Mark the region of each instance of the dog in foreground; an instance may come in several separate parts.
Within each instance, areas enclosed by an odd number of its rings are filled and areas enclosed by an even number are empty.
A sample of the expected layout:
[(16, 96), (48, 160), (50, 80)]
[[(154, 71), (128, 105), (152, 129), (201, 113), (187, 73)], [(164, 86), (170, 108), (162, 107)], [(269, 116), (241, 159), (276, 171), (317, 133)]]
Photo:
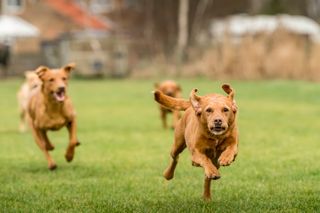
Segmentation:
[(67, 127), (69, 134), (69, 144), (66, 151), (65, 157), (68, 162), (72, 161), (74, 156), (75, 148), (80, 144), (77, 139), (76, 130), (76, 121), (75, 112), (70, 99), (67, 94), (68, 81), (70, 73), (76, 65), (72, 63), (58, 69), (50, 69), (44, 66), (37, 68), (35, 72), (42, 82), (41, 86), (38, 90), (30, 99), (28, 106), (28, 110), (29, 124), (36, 143), (43, 152), (48, 162), (48, 169), (53, 170), (57, 167), (49, 152), (53, 150), (54, 148), (47, 135), (47, 131), (52, 130), (58, 130), (63, 127)]
[(26, 131), (27, 117), (27, 110), (30, 99), (39, 89), (41, 85), (41, 81), (38, 77), (36, 73), (33, 71), (26, 71), (25, 74), (25, 81), (21, 86), (17, 94), (17, 98), (19, 109), (20, 119), (20, 123), (19, 128), (20, 132), (24, 132)]
[(191, 91), (189, 100), (173, 98), (164, 94), (157, 89), (154, 93), (154, 97), (157, 102), (162, 105), (173, 110), (186, 111), (177, 124), (175, 130), (174, 143), (171, 150), (171, 161), (168, 167), (164, 172), (164, 177), (168, 180), (173, 178), (175, 169), (178, 162), (179, 155), (187, 146), (191, 154), (193, 166), (201, 166), (204, 170), (205, 176), (203, 197), (207, 200), (211, 200), (211, 195), (210, 188), (211, 180), (215, 180), (220, 178), (220, 174), (218, 170), (220, 166), (229, 166), (235, 159), (238, 152), (238, 130), (236, 122), (237, 107), (234, 98), (235, 91), (227, 84), (223, 84), (222, 89), (229, 95), (212, 94), (201, 96), (196, 95), (197, 89)]
[[(166, 95), (172, 97), (176, 98), (180, 98), (181, 96), (181, 87), (175, 82), (171, 80), (167, 80), (160, 83), (155, 83), (155, 89), (160, 91)], [(165, 130), (167, 127), (167, 114), (172, 112), (173, 116), (173, 123), (172, 128), (175, 128), (175, 126), (177, 123), (180, 117), (180, 113), (179, 111), (166, 108), (163, 106), (159, 105), (160, 113), (161, 118), (163, 127)]]

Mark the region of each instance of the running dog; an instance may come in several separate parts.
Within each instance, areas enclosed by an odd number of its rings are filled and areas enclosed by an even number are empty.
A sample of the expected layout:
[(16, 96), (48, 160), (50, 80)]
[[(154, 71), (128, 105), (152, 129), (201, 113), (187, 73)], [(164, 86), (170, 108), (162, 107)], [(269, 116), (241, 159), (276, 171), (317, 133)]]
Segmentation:
[(60, 129), (63, 127), (67, 127), (69, 134), (69, 144), (66, 151), (65, 158), (69, 163), (73, 160), (75, 149), (79, 144), (76, 134), (76, 119), (75, 112), (70, 99), (67, 94), (68, 80), (71, 72), (74, 68), (75, 64), (71, 63), (59, 69), (51, 69), (42, 65), (34, 71), (42, 82), (42, 85), (38, 92), (31, 97), (28, 108), (29, 123), (35, 140), (40, 149), (42, 150), (48, 162), (48, 169), (53, 170), (57, 167), (56, 164), (48, 152), (54, 149), (54, 148), (47, 135), (47, 131), (51, 130), (55, 131)]
[(179, 155), (187, 146), (191, 154), (193, 166), (201, 166), (204, 170), (205, 176), (203, 197), (207, 200), (211, 200), (211, 195), (210, 188), (211, 180), (215, 180), (220, 178), (220, 174), (218, 170), (220, 166), (229, 166), (235, 159), (238, 152), (238, 130), (236, 122), (236, 117), (238, 109), (234, 99), (234, 91), (229, 85), (225, 84), (221, 88), (229, 95), (212, 94), (201, 96), (196, 95), (197, 89), (191, 91), (189, 100), (173, 98), (164, 94), (160, 90), (154, 91), (154, 97), (157, 102), (170, 109), (175, 110), (186, 111), (178, 122), (175, 130), (174, 143), (171, 150), (171, 161), (168, 167), (164, 172), (164, 177), (168, 180), (173, 178), (175, 169), (178, 162)]

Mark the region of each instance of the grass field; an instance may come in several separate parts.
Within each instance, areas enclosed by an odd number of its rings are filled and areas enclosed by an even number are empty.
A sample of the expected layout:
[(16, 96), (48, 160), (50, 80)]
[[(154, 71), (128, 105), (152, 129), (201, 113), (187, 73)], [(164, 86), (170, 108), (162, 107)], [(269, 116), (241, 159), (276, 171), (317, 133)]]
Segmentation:
[[(189, 153), (185, 151), (182, 155), (173, 180), (169, 182), (162, 179), (162, 173), (169, 160), (169, 153), (173, 138), (173, 131), (162, 129), (156, 105), (150, 92), (153, 88), (153, 80), (94, 81), (74, 80), (70, 83), (70, 93), (78, 114), (78, 135), (82, 145), (77, 149), (74, 161), (70, 164), (65, 161), (63, 156), (67, 145), (67, 136), (66, 129), (49, 135), (56, 147), (52, 154), (58, 166), (57, 170), (49, 171), (44, 157), (33, 140), (30, 133), (21, 134), (17, 131), (18, 119), (15, 94), (22, 80), (7, 80), (0, 83), (0, 212), (171, 212), (320, 212), (320, 85), (315, 83), (279, 81), (241, 82), (231, 82), (236, 91), (236, 98), (240, 109), (238, 120), (240, 128), (240, 150), (236, 161), (229, 167), (221, 169), (222, 178), (212, 184), (213, 201), (208, 203), (201, 199), (204, 175), (202, 169), (191, 166)], [(180, 80), (185, 98), (193, 87), (198, 87), (200, 95), (212, 92), (221, 92), (220, 83), (204, 79)]]

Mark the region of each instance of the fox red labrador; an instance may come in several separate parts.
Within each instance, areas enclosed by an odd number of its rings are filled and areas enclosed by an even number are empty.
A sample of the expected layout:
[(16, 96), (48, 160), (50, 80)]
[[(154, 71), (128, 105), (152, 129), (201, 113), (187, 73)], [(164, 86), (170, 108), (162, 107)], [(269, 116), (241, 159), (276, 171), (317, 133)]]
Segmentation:
[(68, 80), (71, 72), (75, 65), (72, 63), (58, 69), (50, 69), (47, 67), (41, 66), (35, 71), (42, 83), (41, 87), (30, 99), (28, 109), (29, 123), (35, 140), (40, 149), (42, 150), (48, 162), (48, 167), (51, 171), (56, 168), (56, 164), (48, 152), (55, 148), (47, 136), (47, 131), (52, 130), (58, 130), (63, 127), (67, 127), (69, 134), (69, 144), (66, 151), (65, 157), (68, 162), (72, 161), (73, 157), (74, 157), (75, 147), (79, 145), (76, 133), (76, 114), (70, 99), (67, 93)]
[(238, 152), (238, 130), (236, 122), (236, 117), (238, 109), (234, 97), (235, 92), (229, 85), (225, 84), (221, 86), (228, 96), (217, 94), (211, 94), (203, 96), (196, 95), (197, 89), (191, 91), (189, 100), (179, 99), (168, 96), (158, 90), (154, 92), (155, 100), (162, 105), (173, 110), (180, 110), (186, 112), (178, 122), (175, 130), (174, 143), (171, 150), (171, 161), (168, 167), (164, 172), (164, 177), (168, 180), (173, 178), (175, 169), (178, 162), (178, 156), (187, 146), (191, 154), (193, 166), (199, 166), (203, 168), (205, 173), (204, 188), (203, 199), (211, 199), (210, 187), (211, 180), (215, 180), (220, 178), (220, 174), (218, 170), (220, 166), (229, 166), (235, 159)]

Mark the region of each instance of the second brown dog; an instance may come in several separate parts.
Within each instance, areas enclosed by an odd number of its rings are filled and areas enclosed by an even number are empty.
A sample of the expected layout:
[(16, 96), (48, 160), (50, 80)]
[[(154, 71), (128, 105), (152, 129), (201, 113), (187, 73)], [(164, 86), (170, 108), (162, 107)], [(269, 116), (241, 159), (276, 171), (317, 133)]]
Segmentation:
[(54, 150), (54, 147), (47, 135), (47, 131), (52, 130), (58, 130), (63, 127), (67, 127), (69, 134), (69, 144), (66, 151), (65, 157), (68, 162), (72, 161), (74, 156), (75, 148), (79, 143), (76, 134), (76, 121), (75, 112), (70, 99), (67, 94), (67, 88), (69, 76), (75, 65), (73, 64), (69, 64), (59, 69), (50, 69), (47, 67), (41, 66), (35, 71), (42, 83), (41, 87), (36, 94), (31, 97), (28, 107), (29, 124), (36, 142), (39, 147), (43, 152), (48, 162), (48, 167), (51, 171), (56, 168), (56, 164), (53, 160), (48, 151)]

